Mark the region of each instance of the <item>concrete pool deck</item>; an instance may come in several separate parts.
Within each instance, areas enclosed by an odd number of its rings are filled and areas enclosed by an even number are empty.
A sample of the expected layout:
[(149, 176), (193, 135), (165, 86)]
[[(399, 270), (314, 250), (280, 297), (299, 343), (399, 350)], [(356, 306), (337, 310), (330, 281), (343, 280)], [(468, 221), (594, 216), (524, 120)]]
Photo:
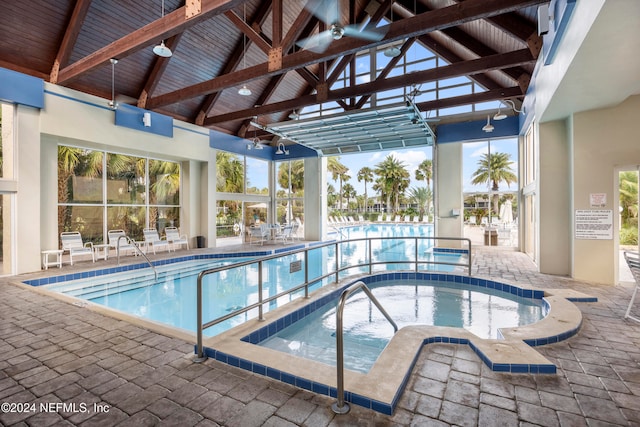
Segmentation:
[[(576, 303), (583, 315), (583, 325), (577, 335), (563, 342), (536, 347), (537, 351), (558, 366), (557, 373), (552, 375), (513, 374), (492, 372), (468, 346), (438, 343), (426, 346), (419, 357), (393, 415), (387, 416), (354, 405), (348, 415), (334, 415), (330, 408), (333, 399), (211, 360), (198, 364), (193, 363), (193, 343), (171, 337), (8, 283), (18, 278), (0, 280), (0, 403), (37, 403), (35, 410), (0, 413), (0, 423), (7, 425), (220, 425), (231, 426), (448, 425), (638, 425), (640, 421), (640, 324), (622, 319), (632, 291), (631, 282), (616, 286), (601, 286), (538, 273), (526, 255), (505, 249), (476, 247), (474, 251), (473, 272), (475, 276), (533, 286), (540, 289), (570, 289), (597, 297), (598, 303)], [(88, 262), (75, 264), (73, 269), (97, 267)], [(73, 271), (66, 264), (61, 271)]]

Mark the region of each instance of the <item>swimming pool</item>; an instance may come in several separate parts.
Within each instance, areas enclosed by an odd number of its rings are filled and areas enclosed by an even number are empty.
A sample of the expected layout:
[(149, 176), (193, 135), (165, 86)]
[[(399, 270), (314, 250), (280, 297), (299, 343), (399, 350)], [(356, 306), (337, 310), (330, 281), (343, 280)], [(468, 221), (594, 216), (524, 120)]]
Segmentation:
[[(253, 304), (259, 300), (261, 278), (263, 298), (267, 298), (287, 291), (308, 280), (312, 291), (336, 280), (336, 276), (326, 276), (337, 266), (340, 270), (337, 277), (344, 278), (350, 275), (369, 273), (369, 267), (361, 262), (370, 258), (375, 262), (372, 271), (417, 268), (421, 270), (453, 271), (460, 268), (452, 264), (461, 264), (467, 254), (434, 249), (430, 240), (408, 240), (408, 235), (418, 235), (429, 230), (430, 226), (405, 226), (389, 225), (385, 227), (376, 226), (347, 228), (355, 236), (359, 233), (388, 235), (395, 229), (401, 237), (387, 240), (365, 240), (343, 241), (327, 246), (320, 245), (309, 250), (308, 262), (303, 253), (287, 254), (287, 250), (304, 248), (304, 244), (272, 249), (254, 253), (236, 254), (234, 258), (220, 258), (225, 255), (193, 256), (154, 262), (158, 271), (158, 281), (154, 280), (152, 269), (143, 263), (116, 269), (109, 269), (86, 272), (77, 277), (73, 275), (55, 276), (29, 283), (38, 286), (44, 285), (48, 289), (136, 317), (162, 323), (191, 333), (197, 331), (196, 280), (199, 272), (214, 267), (238, 263), (248, 259), (280, 252), (279, 258), (264, 262), (260, 275), (258, 264), (241, 266), (207, 277), (203, 287), (204, 296), (203, 317), (205, 321), (216, 319)], [(252, 309), (205, 330), (205, 335), (212, 336), (258, 316), (258, 309)], [(303, 290), (276, 299), (263, 307), (267, 312), (302, 296)], [(421, 263), (417, 267), (411, 262), (404, 263), (418, 253)], [(447, 263), (443, 265), (429, 264), (434, 261)]]
[[(461, 285), (468, 285), (477, 289), (496, 290), (502, 296), (509, 295), (543, 301), (547, 315), (540, 321), (521, 326), (505, 327), (500, 330), (499, 338), (481, 338), (462, 327), (419, 325), (404, 326), (395, 333), (366, 373), (347, 368), (344, 372), (345, 401), (388, 414), (392, 414), (419, 354), (424, 347), (434, 343), (468, 345), (490, 369), (497, 372), (543, 374), (554, 374), (557, 366), (534, 350), (535, 346), (553, 343), (572, 337), (580, 328), (582, 319), (581, 311), (570, 301), (593, 302), (597, 299), (569, 290), (547, 289), (543, 290), (480, 278), (446, 273), (411, 272), (389, 272), (359, 277), (360, 281), (375, 287), (377, 282), (394, 281), (436, 281), (457, 289)], [(336, 367), (320, 361), (305, 358), (259, 345), (264, 341), (325, 307), (334, 307), (343, 291), (355, 282), (326, 286), (314, 293), (311, 300), (300, 299), (269, 314), (266, 322), (256, 323), (250, 322), (204, 341), (204, 353), (207, 357), (321, 394), (335, 397), (337, 393)], [(365, 320), (372, 313), (367, 304)], [(345, 309), (345, 317), (352, 311)]]
[[(500, 328), (523, 326), (537, 322), (546, 315), (548, 308), (542, 299), (527, 298), (498, 290), (479, 287), (461, 283), (441, 281), (408, 279), (377, 282), (368, 287), (399, 328), (411, 325), (429, 325), (464, 328), (480, 338), (491, 339), (500, 339)], [(371, 367), (393, 336), (393, 328), (362, 291), (349, 298), (344, 311), (344, 352), (345, 368), (359, 372), (368, 372)], [(336, 361), (335, 346), (336, 316), (336, 303), (330, 302), (263, 341), (258, 345), (335, 366)]]

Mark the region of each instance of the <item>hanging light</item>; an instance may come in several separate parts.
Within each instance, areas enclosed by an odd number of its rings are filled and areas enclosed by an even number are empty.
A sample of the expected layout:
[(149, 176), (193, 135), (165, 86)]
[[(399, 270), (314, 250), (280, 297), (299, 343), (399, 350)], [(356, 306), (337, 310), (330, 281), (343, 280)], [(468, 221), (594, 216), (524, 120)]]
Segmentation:
[(515, 104), (512, 100), (506, 99), (508, 100), (504, 100), (504, 102), (511, 106), (512, 109), (517, 113), (521, 113), (525, 114), (524, 105), (521, 110), (518, 110), (515, 105)]
[(498, 112), (494, 115), (493, 119), (496, 120), (502, 120), (507, 118), (506, 114), (505, 114), (501, 112), (501, 108), (499, 106)]
[(493, 132), (494, 128), (490, 121), (490, 115), (488, 115), (487, 118), (487, 124), (484, 126), (482, 128), (483, 131), (488, 133)]
[(277, 150), (275, 153), (275, 154), (282, 155), (288, 155), (290, 151), (285, 149), (284, 143), (280, 142), (279, 144), (278, 142)]
[[(394, 45), (395, 46), (390, 46), (386, 48), (383, 52), (384, 56), (392, 58), (397, 57), (401, 54), (401, 52), (399, 48)], [(391, 21), (392, 24), (393, 22), (393, 2), (390, 7)]]
[[(250, 96), (252, 93), (250, 89), (248, 88), (246, 84), (245, 84), (238, 90), (238, 94), (242, 96)], [(246, 67), (246, 33), (245, 35), (243, 31), (243, 69), (247, 68)], [(246, 24), (246, 3), (244, 4), (243, 15), (243, 20)]]
[[(160, 44), (155, 46), (153, 49), (154, 54), (155, 54), (161, 57), (170, 57), (172, 56), (172, 52), (170, 48), (169, 48), (164, 44), (164, 40), (162, 40)], [(162, 17), (164, 17), (164, 0), (162, 0)]]

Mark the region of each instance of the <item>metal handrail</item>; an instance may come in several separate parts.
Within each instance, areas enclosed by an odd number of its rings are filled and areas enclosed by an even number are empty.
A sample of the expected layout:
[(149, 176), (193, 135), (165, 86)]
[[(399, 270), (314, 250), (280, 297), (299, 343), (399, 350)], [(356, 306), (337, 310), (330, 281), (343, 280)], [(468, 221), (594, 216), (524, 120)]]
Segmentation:
[(147, 262), (152, 269), (154, 273), (154, 278), (157, 283), (158, 278), (158, 274), (156, 269), (149, 259), (135, 243), (128, 235), (122, 235), (118, 237), (116, 244), (117, 266), (121, 265), (120, 264), (120, 239), (125, 238), (127, 243), (140, 253), (140, 255), (144, 257)]
[(358, 281), (343, 291), (338, 304), (336, 312), (336, 360), (337, 382), (337, 399), (332, 406), (332, 410), (337, 414), (344, 414), (348, 413), (350, 409), (349, 404), (345, 402), (344, 395), (344, 349), (343, 326), (343, 313), (346, 302), (350, 295), (361, 288), (367, 296), (381, 312), (394, 328), (394, 333), (398, 331), (398, 326), (393, 320), (371, 292), (364, 282)]
[[(414, 237), (372, 237), (330, 242), (287, 252), (274, 254), (225, 266), (217, 267), (201, 271), (198, 275), (197, 282), (197, 343), (196, 347), (197, 355), (194, 360), (198, 362), (206, 360), (203, 343), (203, 330), (258, 307), (258, 320), (263, 321), (263, 305), (283, 296), (293, 293), (304, 288), (305, 292), (305, 298), (309, 298), (309, 286), (318, 283), (331, 276), (335, 276), (335, 283), (339, 283), (339, 274), (349, 269), (365, 266), (369, 266), (369, 274), (371, 274), (374, 265), (387, 264), (415, 264), (415, 272), (419, 271), (419, 265), (426, 264), (464, 266), (468, 269), (468, 274), (471, 275), (471, 240), (467, 238), (422, 236)], [(258, 301), (243, 308), (234, 311), (203, 324), (202, 313), (202, 291), (203, 281), (205, 276), (234, 268), (239, 268), (252, 264), (258, 264)], [(304, 265), (305, 280), (301, 284), (265, 299), (262, 290), (263, 286), (262, 273), (263, 263), (273, 259), (294, 255), (300, 253), (304, 253), (305, 260)], [(435, 240), (462, 241), (467, 243), (468, 264), (430, 261), (419, 261), (417, 248), (418, 240)], [(371, 242), (375, 240), (399, 240), (406, 241), (412, 239), (416, 242), (415, 260), (372, 262), (372, 247)], [(308, 253), (313, 250), (324, 248), (324, 247), (335, 246), (336, 260), (335, 270), (310, 279), (308, 272), (309, 265), (308, 260)], [(340, 267), (340, 257), (339, 245), (352, 243), (367, 240), (369, 252), (368, 263)]]

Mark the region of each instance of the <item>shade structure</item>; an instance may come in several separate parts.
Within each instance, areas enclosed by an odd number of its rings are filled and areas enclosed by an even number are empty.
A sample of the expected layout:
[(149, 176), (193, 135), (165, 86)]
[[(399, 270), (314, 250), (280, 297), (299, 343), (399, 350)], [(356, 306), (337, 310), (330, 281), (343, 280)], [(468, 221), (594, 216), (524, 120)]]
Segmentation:
[(501, 222), (505, 224), (509, 224), (513, 222), (512, 202), (510, 200), (506, 200), (502, 205), (500, 209), (500, 215), (499, 213), (500, 221)]

